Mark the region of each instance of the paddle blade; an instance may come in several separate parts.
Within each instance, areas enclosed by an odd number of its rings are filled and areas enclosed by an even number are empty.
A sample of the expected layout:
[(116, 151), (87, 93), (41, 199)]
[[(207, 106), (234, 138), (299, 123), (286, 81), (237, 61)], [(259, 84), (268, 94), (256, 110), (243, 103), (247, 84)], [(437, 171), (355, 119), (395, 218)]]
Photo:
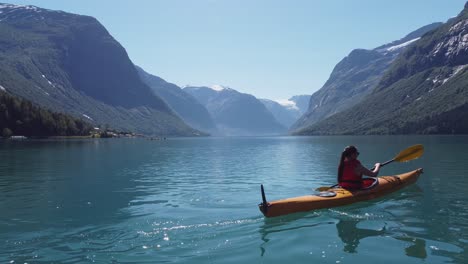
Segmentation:
[(418, 144), (410, 147), (400, 152), (394, 159), (395, 161), (400, 162), (406, 162), (411, 160), (416, 159), (423, 155), (424, 151), (424, 147), (422, 144)]

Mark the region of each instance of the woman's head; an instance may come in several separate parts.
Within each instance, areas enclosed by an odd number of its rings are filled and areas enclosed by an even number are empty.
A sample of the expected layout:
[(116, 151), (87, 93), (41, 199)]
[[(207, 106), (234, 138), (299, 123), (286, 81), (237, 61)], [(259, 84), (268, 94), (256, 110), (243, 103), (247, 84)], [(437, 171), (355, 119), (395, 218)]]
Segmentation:
[(356, 154), (356, 158), (359, 154), (359, 153), (356, 147), (352, 145), (348, 146), (344, 149), (344, 150), (342, 154), (342, 156), (346, 158), (350, 158), (353, 157), (354, 154)]

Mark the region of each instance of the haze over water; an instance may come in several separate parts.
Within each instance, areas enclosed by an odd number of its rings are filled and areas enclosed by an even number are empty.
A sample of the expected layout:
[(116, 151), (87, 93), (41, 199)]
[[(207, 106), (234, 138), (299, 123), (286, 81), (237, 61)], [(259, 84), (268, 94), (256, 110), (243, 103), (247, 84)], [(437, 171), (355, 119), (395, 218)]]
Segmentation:
[[(468, 199), (466, 194), (468, 169), (464, 166), (468, 157), (468, 136), (406, 136), (336, 137), (254, 137), (232, 138), (190, 138), (155, 141), (136, 139), (0, 142), (0, 263), (7, 263), (231, 263), (428, 263), (465, 263), (468, 256)], [(404, 164), (394, 163), (384, 167), (380, 175), (390, 175), (423, 167), (425, 172), (416, 184), (378, 200), (342, 207), (267, 219), (258, 211), (257, 204), (261, 201), (260, 184), (264, 184), (268, 200), (311, 194), (315, 188), (334, 184), (339, 155), (343, 148), (351, 143), (359, 147), (361, 163), (370, 167), (376, 162), (385, 162), (410, 145), (423, 144), (426, 151), (422, 158)]]

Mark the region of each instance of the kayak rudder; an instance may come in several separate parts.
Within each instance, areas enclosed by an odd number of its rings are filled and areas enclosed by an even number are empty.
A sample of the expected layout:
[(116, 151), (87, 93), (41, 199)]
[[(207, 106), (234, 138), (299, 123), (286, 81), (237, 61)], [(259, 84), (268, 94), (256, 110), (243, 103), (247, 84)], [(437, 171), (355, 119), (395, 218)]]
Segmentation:
[(268, 211), (269, 203), (267, 202), (264, 190), (263, 184), (261, 184), (261, 191), (262, 199), (262, 203), (259, 204), (259, 208), (262, 213), (266, 216), (266, 215)]

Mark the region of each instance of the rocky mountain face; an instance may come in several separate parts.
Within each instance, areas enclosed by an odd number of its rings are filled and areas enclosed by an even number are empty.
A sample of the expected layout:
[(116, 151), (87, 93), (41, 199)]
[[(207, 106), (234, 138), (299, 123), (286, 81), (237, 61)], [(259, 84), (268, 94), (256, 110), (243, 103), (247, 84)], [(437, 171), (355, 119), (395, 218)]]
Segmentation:
[(468, 134), (468, 69), (468, 9), (466, 5), (464, 10), (456, 17), (434, 30), (427, 33), (408, 47), (395, 59), (372, 92), (358, 104), (344, 112), (332, 116), (324, 120), (299, 130), (298, 134), (447, 134)]
[(298, 96), (294, 96), (288, 100), (280, 101), (275, 101), (267, 99), (259, 99), (265, 106), (273, 115), (279, 123), (288, 128), (293, 124), (304, 114), (307, 109), (310, 98), (310, 95), (300, 95)]
[(0, 85), (2, 89), (13, 95), (22, 97), (39, 105), (55, 111), (67, 113), (84, 119), (96, 125), (108, 125), (113, 128), (126, 131), (131, 131), (148, 134), (167, 135), (194, 135), (200, 133), (186, 125), (167, 105), (162, 99), (154, 95), (150, 88), (142, 82), (133, 64), (130, 60), (125, 50), (107, 31), (97, 20), (91, 17), (44, 9), (32, 6), (20, 6), (0, 3)]
[(155, 94), (163, 99), (175, 113), (185, 121), (190, 126), (201, 131), (211, 134), (218, 134), (215, 124), (206, 108), (191, 95), (183, 90), (178, 86), (174, 84), (166, 82), (166, 81), (159, 77), (148, 73), (136, 65), (136, 68), (143, 82), (149, 86)]
[(211, 115), (217, 127), (221, 134), (230, 136), (237, 135), (278, 135), (286, 132), (286, 128), (280, 124), (261, 102), (252, 95), (241, 93), (233, 89), (219, 86), (211, 87), (195, 87), (185, 87), (183, 90), (194, 96), (202, 105), (204, 105)]
[(398, 55), (405, 50), (414, 42), (418, 40), (424, 34), (440, 26), (442, 23), (434, 23), (421, 28), (396, 41), (376, 48), (372, 50), (356, 49), (336, 65), (327, 81), (321, 89), (316, 92), (311, 96), (307, 112), (292, 126), (291, 130), (294, 131), (314, 124), (328, 117), (352, 107), (360, 102), (375, 88), (386, 71)]

